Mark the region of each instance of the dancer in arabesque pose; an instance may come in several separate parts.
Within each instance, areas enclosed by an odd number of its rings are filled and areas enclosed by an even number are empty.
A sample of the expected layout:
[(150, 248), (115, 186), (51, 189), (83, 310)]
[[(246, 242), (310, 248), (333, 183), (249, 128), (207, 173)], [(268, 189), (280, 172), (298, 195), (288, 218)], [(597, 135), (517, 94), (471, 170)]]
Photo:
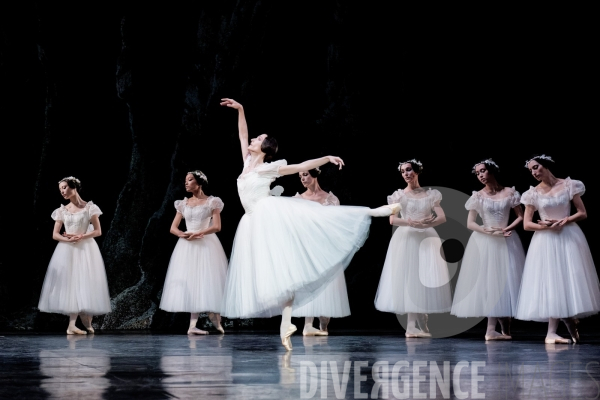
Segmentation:
[(367, 237), (372, 216), (388, 216), (396, 211), (399, 206), (394, 204), (372, 209), (365, 207), (324, 207), (318, 203), (295, 198), (270, 196), (270, 185), (278, 177), (310, 170), (328, 163), (336, 165), (341, 169), (344, 163), (340, 157), (328, 156), (290, 165), (284, 160), (269, 162), (278, 150), (277, 140), (266, 134), (259, 135), (248, 142), (248, 131), (243, 106), (233, 99), (223, 98), (221, 105), (238, 110), (238, 126), (243, 164), (242, 174), (237, 179), (238, 192), (245, 212), (237, 228), (230, 260), (222, 311), (222, 315), (231, 318), (268, 317), (282, 314), (280, 335), (283, 346), (288, 350), (292, 349), (290, 337), (297, 329), (291, 322), (293, 300), (303, 305), (302, 297), (307, 296), (332, 280), (341, 270), (347, 266), (355, 253), (363, 244)]

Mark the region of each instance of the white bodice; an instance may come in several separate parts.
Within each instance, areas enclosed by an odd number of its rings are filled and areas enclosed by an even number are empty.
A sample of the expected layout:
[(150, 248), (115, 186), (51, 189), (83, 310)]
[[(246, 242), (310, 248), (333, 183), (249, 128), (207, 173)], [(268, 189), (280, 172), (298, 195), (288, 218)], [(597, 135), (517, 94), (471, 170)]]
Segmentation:
[(571, 211), (571, 201), (576, 194), (583, 195), (585, 192), (585, 185), (580, 181), (567, 178), (558, 184), (556, 190), (553, 188), (550, 193), (544, 194), (538, 191), (537, 188), (532, 187), (523, 194), (521, 202), (526, 205), (532, 205), (538, 212), (540, 216), (543, 220), (552, 219), (561, 219), (569, 216)]
[(175, 207), (178, 212), (182, 214), (186, 222), (186, 230), (194, 232), (209, 228), (213, 211), (215, 209), (223, 210), (224, 205), (220, 198), (212, 196), (209, 196), (204, 204), (195, 206), (187, 206), (188, 198), (183, 198), (185, 199), (175, 201)]
[(63, 205), (52, 213), (52, 218), (56, 221), (63, 221), (66, 234), (84, 234), (91, 228), (90, 221), (93, 215), (101, 215), (102, 213), (98, 206), (89, 200), (83, 210), (75, 213), (72, 213)]
[(433, 208), (441, 202), (442, 196), (440, 192), (436, 189), (428, 189), (420, 188), (405, 193), (403, 189), (399, 189), (390, 196), (388, 196), (388, 204), (400, 203), (401, 207), (401, 215), (403, 219), (420, 220), (426, 218), (431, 217)]
[(464, 207), (468, 210), (476, 210), (482, 219), (484, 227), (507, 227), (510, 215), (510, 210), (514, 207), (520, 204), (520, 195), (513, 187), (508, 190), (506, 196), (496, 199), (488, 197), (479, 192), (474, 191), (472, 195), (466, 203)]
[[(331, 192), (329, 192), (327, 196), (324, 200), (323, 202), (318, 202), (322, 205), (327, 206), (339, 206), (340, 204), (339, 199)], [(295, 198), (299, 198), (304, 199), (299, 193), (296, 193)]]
[(243, 208), (247, 214), (251, 214), (256, 204), (261, 200), (270, 195), (270, 185), (277, 177), (281, 176), (278, 172), (279, 167), (287, 164), (286, 160), (278, 160), (273, 162), (261, 164), (250, 171), (246, 172), (251, 159), (249, 155), (244, 164), (244, 171), (237, 179), (238, 192)]

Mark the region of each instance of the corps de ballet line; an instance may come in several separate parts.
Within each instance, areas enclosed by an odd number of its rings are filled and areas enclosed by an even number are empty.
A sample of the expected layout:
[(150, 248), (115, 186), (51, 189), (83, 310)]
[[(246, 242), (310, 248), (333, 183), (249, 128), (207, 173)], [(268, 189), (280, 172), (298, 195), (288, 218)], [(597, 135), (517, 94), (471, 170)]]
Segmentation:
[[(501, 186), (497, 179), (499, 167), (491, 158), (477, 162), (471, 169), (483, 187), (473, 193), (464, 206), (468, 210), (467, 227), (473, 231), (466, 246), (456, 287), (452, 294), (448, 265), (440, 253), (441, 240), (434, 227), (446, 222), (440, 191), (422, 187), (418, 181), (424, 164), (414, 158), (400, 163), (398, 169), (406, 186), (387, 197), (387, 204), (377, 208), (340, 205), (339, 198), (319, 186), (320, 167), (328, 162), (342, 168), (345, 161), (333, 155), (293, 164), (273, 159), (279, 148), (276, 139), (263, 133), (250, 140), (243, 105), (226, 97), (219, 104), (237, 111), (243, 169), (237, 179), (238, 194), (245, 213), (238, 224), (229, 261), (216, 234), (221, 230), (221, 214), (225, 203), (218, 197), (204, 194), (209, 178), (199, 169), (185, 175), (185, 189), (191, 196), (175, 202), (175, 215), (169, 232), (179, 238), (170, 258), (159, 307), (168, 312), (190, 312), (189, 334), (208, 334), (196, 327), (200, 312), (206, 312), (215, 329), (224, 333), (220, 318), (261, 318), (281, 315), (280, 337), (283, 348), (292, 350), (291, 336), (297, 329), (290, 318), (305, 317), (302, 335), (317, 336), (328, 335), (330, 319), (351, 315), (343, 270), (366, 241), (372, 217), (386, 217), (396, 229), (391, 237), (374, 302), (378, 311), (407, 315), (406, 338), (432, 337), (427, 323), (430, 314), (449, 313), (458, 317), (488, 317), (485, 340), (511, 340), (511, 319), (548, 322), (547, 343), (579, 343), (578, 320), (600, 311), (600, 294), (598, 278), (587, 241), (576, 222), (588, 217), (581, 197), (586, 189), (580, 180), (556, 178), (551, 171), (555, 160), (544, 154), (527, 159), (525, 166), (538, 184), (521, 194), (513, 187)], [(67, 334), (93, 333), (92, 316), (111, 312), (107, 279), (102, 256), (94, 238), (101, 235), (99, 206), (80, 197), (81, 182), (72, 175), (59, 181), (60, 194), (70, 203), (55, 210), (53, 237), (58, 243), (47, 268), (38, 306), (40, 311), (69, 315)], [(270, 186), (279, 176), (297, 174), (306, 190), (292, 197), (280, 196), (282, 188)], [(526, 255), (515, 228), (522, 224), (525, 230), (535, 231)], [(572, 338), (562, 338), (556, 332), (560, 320), (564, 322)], [(75, 326), (79, 316), (85, 331)], [(541, 219), (533, 221), (535, 211)], [(185, 219), (185, 231), (179, 228)], [(571, 204), (577, 211), (571, 214)]]

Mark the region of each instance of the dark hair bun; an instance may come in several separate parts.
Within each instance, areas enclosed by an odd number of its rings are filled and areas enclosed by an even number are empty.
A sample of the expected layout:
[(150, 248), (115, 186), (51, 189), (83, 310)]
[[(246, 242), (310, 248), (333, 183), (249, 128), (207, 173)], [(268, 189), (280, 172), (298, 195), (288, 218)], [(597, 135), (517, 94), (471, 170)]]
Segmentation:
[(265, 154), (264, 161), (271, 161), (277, 152), (278, 150), (278, 145), (277, 141), (274, 137), (268, 136), (266, 136), (261, 145), (261, 151)]
[(79, 192), (81, 192), (81, 181), (75, 177), (74, 176), (70, 176), (64, 178), (59, 181), (59, 183), (64, 182), (66, 182), (69, 188), (74, 189), (75, 189)]

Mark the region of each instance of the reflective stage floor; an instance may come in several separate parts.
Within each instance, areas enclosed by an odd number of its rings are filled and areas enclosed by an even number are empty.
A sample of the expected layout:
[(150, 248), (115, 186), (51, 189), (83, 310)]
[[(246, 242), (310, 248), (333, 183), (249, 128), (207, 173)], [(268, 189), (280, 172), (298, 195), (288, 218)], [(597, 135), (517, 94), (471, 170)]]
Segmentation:
[(275, 333), (232, 333), (190, 337), (186, 335), (139, 333), (104, 332), (85, 336), (71, 336), (55, 334), (0, 334), (0, 398), (42, 399), (47, 398), (74, 399), (213, 399), (382, 398), (483, 398), (487, 399), (598, 398), (600, 391), (600, 338), (587, 337), (587, 343), (579, 345), (548, 345), (543, 343), (543, 335), (524, 338), (515, 334), (515, 340), (508, 342), (486, 342), (478, 335), (439, 339), (405, 339), (401, 333), (389, 333), (363, 335), (356, 332), (337, 333), (327, 337), (303, 337), (299, 332), (293, 336), (293, 351), (286, 353)]

